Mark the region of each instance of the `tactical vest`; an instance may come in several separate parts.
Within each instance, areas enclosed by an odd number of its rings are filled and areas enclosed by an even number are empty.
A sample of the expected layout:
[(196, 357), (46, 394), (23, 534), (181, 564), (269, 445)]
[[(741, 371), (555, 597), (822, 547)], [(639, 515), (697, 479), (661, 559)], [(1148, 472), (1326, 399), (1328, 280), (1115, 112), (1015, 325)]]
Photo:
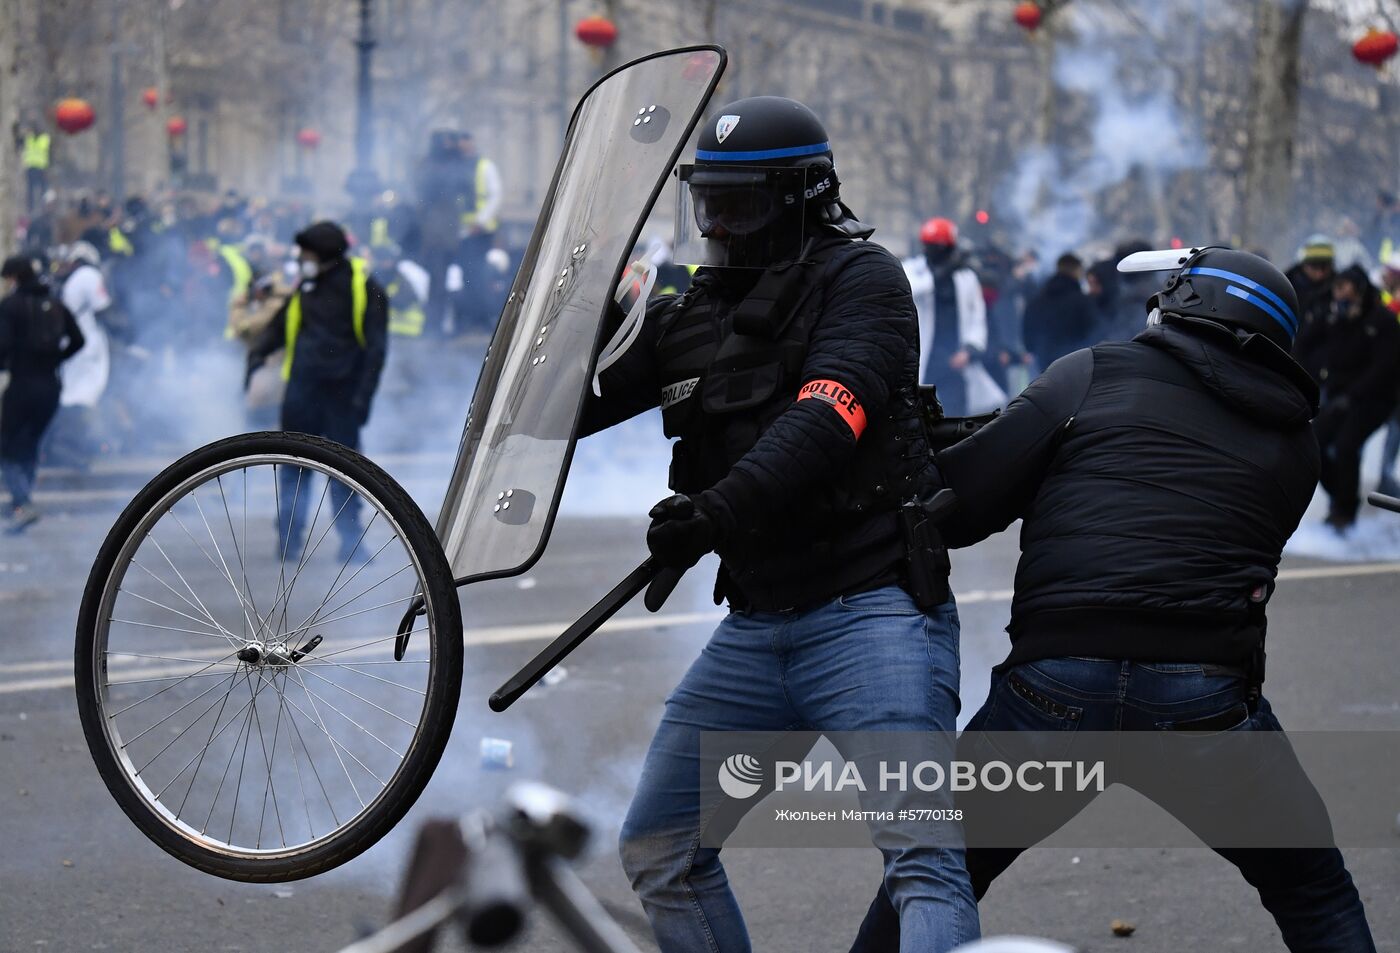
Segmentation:
[[(664, 433), (674, 439), (669, 486), (678, 493), (695, 493), (713, 486), (755, 445), (765, 430), (796, 401), (813, 326), (821, 314), (830, 278), (864, 243), (833, 239), (812, 249), (803, 261), (767, 270), (742, 301), (725, 300), (713, 277), (700, 272), (691, 287), (660, 313), (657, 355)], [(810, 554), (837, 549), (855, 565), (868, 565), (871, 576), (900, 558), (904, 547), (890, 545), (900, 504), (918, 494), (931, 465), (918, 408), (917, 389), (897, 387), (882, 418), (870, 418), (848, 468), (816, 485), (803, 504), (803, 518), (779, 524), (741, 528), (737, 548), (762, 548), (764, 572), (778, 591), (800, 586), (802, 574), (811, 570)], [(875, 518), (889, 519), (889, 532), (854, 532), (867, 541), (846, 552), (855, 528)], [(762, 604), (768, 600), (754, 588), (767, 583), (742, 579), (743, 593)], [(715, 595), (736, 599), (723, 571)], [(779, 597), (781, 607), (802, 604)]]

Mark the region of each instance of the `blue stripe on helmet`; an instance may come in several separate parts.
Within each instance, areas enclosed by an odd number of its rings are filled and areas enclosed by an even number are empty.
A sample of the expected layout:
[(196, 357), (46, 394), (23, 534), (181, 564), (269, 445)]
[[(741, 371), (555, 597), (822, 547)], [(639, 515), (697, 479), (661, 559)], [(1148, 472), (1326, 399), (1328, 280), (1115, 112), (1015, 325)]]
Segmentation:
[(739, 152), (731, 152), (696, 149), (696, 160), (721, 162), (730, 161), (742, 162), (797, 157), (822, 153), (831, 151), (828, 141), (801, 146), (776, 149)]
[(1225, 279), (1236, 283), (1256, 292), (1282, 312), (1282, 316), (1271, 312), (1271, 316), (1280, 321), (1291, 334), (1296, 332), (1299, 322), (1297, 317), (1287, 303), (1275, 293), (1252, 279), (1237, 273), (1220, 269), (1205, 267), (1193, 267), (1187, 271), (1187, 275), (1198, 274)]
[(1234, 285), (1229, 285), (1226, 289), (1227, 294), (1240, 298), (1254, 305), (1267, 313), (1285, 329), (1291, 339), (1296, 333), (1296, 327), (1290, 324), (1282, 313), (1265, 300), (1245, 290)]

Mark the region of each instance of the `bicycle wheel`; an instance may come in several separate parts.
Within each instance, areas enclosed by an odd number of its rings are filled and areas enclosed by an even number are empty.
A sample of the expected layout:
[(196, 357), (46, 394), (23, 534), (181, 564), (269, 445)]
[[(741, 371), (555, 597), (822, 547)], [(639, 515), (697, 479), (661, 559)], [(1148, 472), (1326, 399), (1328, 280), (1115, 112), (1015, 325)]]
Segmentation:
[[(166, 469), (142, 489), (109, 531), (88, 579), (79, 615), (75, 657), (76, 696), (88, 745), (103, 779), (125, 813), (160, 847), (194, 867), (228, 879), (269, 883), (306, 877), (342, 864), (371, 846), (401, 818), (424, 788), (448, 740), (460, 693), (462, 650), (460, 610), (450, 570), (430, 524), (402, 488), (378, 466), (348, 448), (308, 435), (272, 432), (240, 435), (198, 449)], [(394, 658), (398, 620), (419, 593), (425, 601), (401, 660)]]

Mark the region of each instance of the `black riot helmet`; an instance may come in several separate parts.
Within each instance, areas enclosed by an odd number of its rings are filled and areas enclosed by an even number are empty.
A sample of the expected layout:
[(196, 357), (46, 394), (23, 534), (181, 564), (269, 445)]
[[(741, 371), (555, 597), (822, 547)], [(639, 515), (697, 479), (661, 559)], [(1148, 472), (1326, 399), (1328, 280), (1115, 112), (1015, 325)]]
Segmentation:
[(1162, 290), (1148, 300), (1146, 306), (1149, 313), (1173, 314), (1197, 318), (1260, 334), (1287, 352), (1299, 329), (1299, 306), (1295, 290), (1284, 274), (1266, 260), (1256, 255), (1222, 246), (1206, 246), (1189, 249), (1138, 252), (1123, 259), (1119, 265), (1119, 271), (1173, 270)]
[(816, 228), (829, 225), (848, 235), (863, 237), (870, 233), (839, 200), (839, 185), (827, 132), (815, 114), (803, 104), (783, 97), (761, 96), (734, 101), (701, 126), (693, 164), (680, 167), (674, 260), (684, 264), (762, 268), (798, 258), (806, 238)]

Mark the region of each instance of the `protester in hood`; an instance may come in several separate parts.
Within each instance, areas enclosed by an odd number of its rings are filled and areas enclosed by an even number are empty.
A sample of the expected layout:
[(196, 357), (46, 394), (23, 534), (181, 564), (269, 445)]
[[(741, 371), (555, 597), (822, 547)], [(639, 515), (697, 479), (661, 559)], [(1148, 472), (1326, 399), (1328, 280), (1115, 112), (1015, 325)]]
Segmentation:
[(1304, 325), (1326, 319), (1331, 310), (1332, 281), (1336, 274), (1334, 245), (1330, 237), (1322, 234), (1314, 234), (1307, 239), (1299, 252), (1299, 261), (1285, 273), (1297, 293), (1301, 310), (1300, 318)]
[(1396, 406), (1397, 377), (1400, 373), (1400, 326), (1361, 267), (1354, 265), (1337, 276), (1333, 284), (1331, 312), (1326, 318), (1303, 326), (1293, 350), (1297, 359), (1318, 384), (1321, 391), (1321, 407), (1313, 424), (1322, 453), (1321, 485), (1331, 501), (1326, 523), (1341, 533), (1354, 524), (1359, 506), (1361, 451), (1367, 439), (1389, 418)]
[(9, 370), (10, 380), (0, 407), (0, 472), (11, 497), (3, 515), (9, 532), (20, 532), (40, 517), (31, 500), (37, 468), (40, 442), (58, 407), (60, 388), (58, 368), (84, 347), (84, 336), (72, 313), (40, 282), (31, 261), (23, 256), (6, 259), (0, 269), (8, 293), (0, 303), (0, 369)]
[(1065, 253), (1057, 260), (1055, 273), (1028, 304), (1024, 319), (1024, 336), (1027, 348), (1042, 370), (1064, 355), (1089, 344), (1095, 328), (1095, 317), (1092, 303), (1081, 287), (1083, 263), (1075, 254)]
[(1119, 301), (1119, 283), (1115, 260), (1101, 260), (1090, 266), (1085, 273), (1085, 289), (1092, 307), (1095, 323), (1088, 344), (1111, 340), (1127, 340), (1141, 329), (1140, 319), (1130, 333), (1124, 334), (1118, 324), (1120, 312)]

